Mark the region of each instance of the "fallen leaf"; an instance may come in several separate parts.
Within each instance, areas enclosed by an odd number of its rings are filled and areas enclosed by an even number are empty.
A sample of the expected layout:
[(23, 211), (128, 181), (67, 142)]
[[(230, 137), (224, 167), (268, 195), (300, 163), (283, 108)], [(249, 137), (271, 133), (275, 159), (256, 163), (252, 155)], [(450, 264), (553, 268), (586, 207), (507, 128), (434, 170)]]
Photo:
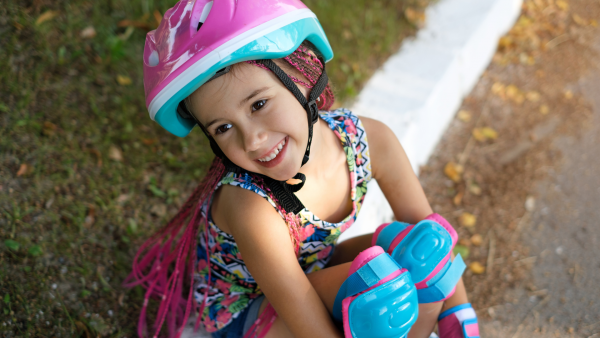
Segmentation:
[(514, 42), (512, 38), (513, 37), (507, 36), (503, 36), (505, 37), (501, 37), (498, 44), (498, 48), (502, 50), (508, 50), (512, 45), (513, 47)]
[(456, 245), (453, 249), (453, 253), (456, 255), (460, 254), (461, 255), (463, 259), (467, 259), (469, 257), (470, 251), (468, 247), (466, 246), (460, 245)]
[(571, 90), (567, 90), (566, 92), (565, 90), (564, 97), (568, 100), (569, 100), (573, 98), (573, 92)]
[(118, 202), (116, 203), (122, 204), (129, 200), (131, 196), (128, 194), (122, 194), (120, 195), (119, 195), (116, 201)]
[(35, 257), (41, 255), (43, 252), (42, 248), (38, 245), (33, 245), (28, 251), (28, 252), (30, 255)]
[(468, 122), (471, 120), (472, 116), (470, 112), (465, 110), (460, 110), (457, 115), (459, 119), (460, 120), (466, 123), (467, 122)]
[(126, 86), (131, 85), (132, 83), (132, 81), (130, 77), (122, 75), (117, 75), (117, 78), (116, 78), (119, 85)]
[(154, 28), (148, 23), (143, 21), (127, 20), (122, 20), (116, 25), (119, 27), (124, 27), (133, 26), (133, 27), (142, 29), (146, 30), (150, 30)]
[(480, 246), (482, 244), (483, 240), (482, 236), (479, 234), (474, 234), (470, 239), (471, 243), (475, 246)]
[(48, 121), (46, 121), (43, 123), (42, 130), (42, 134), (49, 137), (54, 135), (57, 129), (57, 126), (54, 124)]
[(470, 246), (471, 244), (471, 243), (470, 239), (466, 238), (460, 238), (458, 241), (459, 244), (465, 246)]
[(477, 141), (482, 142), (486, 141), (486, 137), (485, 136), (482, 132), (482, 128), (474, 128), (472, 131), (472, 135)]
[(540, 113), (544, 115), (548, 114), (549, 112), (549, 106), (544, 104), (540, 106)]
[(45, 12), (38, 17), (35, 22), (35, 25), (38, 26), (44, 22), (52, 19), (57, 16), (58, 12), (50, 10), (49, 10)]
[(541, 98), (541, 96), (539, 92), (535, 91), (531, 91), (526, 94), (526, 96), (527, 100), (531, 102), (538, 102)]
[(80, 36), (85, 39), (90, 39), (95, 37), (97, 33), (96, 32), (94, 27), (92, 26), (88, 26), (81, 31)]
[(458, 183), (461, 179), (461, 174), (463, 173), (464, 169), (462, 166), (451, 161), (447, 163), (444, 169), (444, 171), (445, 175), (453, 181)]
[(590, 20), (590, 25), (594, 27), (598, 27), (598, 23), (597, 20), (592, 20), (594, 19)]
[(154, 18), (156, 22), (157, 26), (160, 25), (160, 24), (162, 20), (162, 14), (156, 8), (153, 13)]
[(519, 88), (514, 85), (511, 84), (506, 87), (505, 92), (507, 97), (512, 99), (513, 98), (519, 93)]
[(108, 152), (108, 157), (113, 160), (118, 162), (122, 162), (123, 161), (123, 157), (122, 152), (119, 148), (113, 145), (111, 145)]
[(532, 212), (534, 210), (535, 206), (535, 198), (532, 196), (528, 196), (526, 199), (525, 204), (525, 208), (528, 212)]
[(342, 35), (345, 40), (349, 40), (352, 39), (353, 35), (352, 34), (348, 29), (345, 29), (342, 33)]
[(582, 18), (582, 17), (576, 14), (573, 14), (572, 17), (574, 22), (578, 24), (579, 25), (583, 26), (587, 26), (589, 24), (587, 20)]
[(557, 0), (556, 3), (556, 4), (561, 10), (566, 11), (569, 9), (569, 5), (566, 1), (562, 0)]
[(459, 206), (461, 204), (464, 194), (464, 190), (460, 190), (455, 196), (454, 195), (453, 202), (455, 206)]
[(469, 268), (472, 272), (474, 274), (483, 274), (485, 271), (485, 267), (483, 266), (478, 262), (471, 262), (473, 263), (469, 264)]
[(123, 41), (127, 41), (134, 31), (135, 28), (131, 26), (129, 26), (124, 33), (118, 35), (117, 38)]
[(476, 216), (472, 214), (467, 212), (463, 212), (459, 218), (459, 222), (461, 226), (470, 228), (475, 226), (476, 222)]
[(467, 185), (469, 192), (473, 194), (478, 196), (480, 195), (482, 191), (478, 184), (472, 181), (469, 181)]
[(89, 149), (88, 151), (96, 157), (97, 161), (97, 167), (101, 167), (103, 162), (102, 161), (102, 156), (100, 152), (96, 149)]
[(504, 98), (505, 92), (505, 85), (499, 82), (497, 82), (492, 85), (491, 90), (493, 94), (500, 96)]
[(424, 24), (426, 20), (426, 16), (424, 11), (422, 10), (417, 10), (410, 7), (408, 7), (405, 11), (405, 16), (408, 21), (418, 27), (420, 28), (425, 25)]
[(148, 146), (152, 145), (158, 141), (157, 139), (141, 139), (142, 143)]
[(151, 213), (157, 216), (162, 217), (166, 215), (166, 205), (164, 204), (157, 204), (153, 206), (150, 211)]
[(26, 164), (24, 163), (20, 165), (19, 169), (16, 174), (17, 177), (19, 177), (27, 173), (29, 168), (30, 167)]
[(481, 127), (481, 132), (484, 136), (487, 139), (494, 140), (498, 138), (498, 134), (495, 130), (490, 127), (483, 127), (482, 129)]

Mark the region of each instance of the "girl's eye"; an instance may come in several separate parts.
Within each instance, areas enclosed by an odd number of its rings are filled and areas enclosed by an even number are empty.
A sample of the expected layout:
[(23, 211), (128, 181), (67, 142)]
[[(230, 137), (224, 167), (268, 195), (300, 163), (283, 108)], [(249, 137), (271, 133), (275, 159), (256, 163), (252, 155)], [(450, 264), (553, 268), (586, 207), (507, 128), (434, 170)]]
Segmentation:
[(216, 134), (222, 134), (231, 128), (233, 126), (230, 124), (225, 124), (216, 128), (215, 133)]
[(266, 100), (261, 100), (254, 102), (252, 105), (252, 110), (255, 111), (259, 110), (260, 109), (266, 104)]

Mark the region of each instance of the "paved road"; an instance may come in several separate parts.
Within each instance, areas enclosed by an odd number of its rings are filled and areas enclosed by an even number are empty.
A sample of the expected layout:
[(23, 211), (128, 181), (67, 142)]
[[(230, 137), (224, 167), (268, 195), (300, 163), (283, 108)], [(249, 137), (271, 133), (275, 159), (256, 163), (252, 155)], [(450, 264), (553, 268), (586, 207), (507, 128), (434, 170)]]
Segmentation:
[(521, 288), (509, 291), (517, 302), (497, 306), (487, 310), (493, 319), (484, 323), (485, 337), (600, 337), (600, 94), (600, 71), (588, 75), (572, 87), (581, 92), (594, 107), (594, 114), (590, 128), (582, 131), (580, 137), (564, 137), (556, 139), (554, 145), (563, 153), (562, 161), (551, 168), (549, 177), (537, 184), (537, 200), (528, 225), (521, 239), (531, 250), (529, 255), (536, 257), (531, 271), (536, 291)]

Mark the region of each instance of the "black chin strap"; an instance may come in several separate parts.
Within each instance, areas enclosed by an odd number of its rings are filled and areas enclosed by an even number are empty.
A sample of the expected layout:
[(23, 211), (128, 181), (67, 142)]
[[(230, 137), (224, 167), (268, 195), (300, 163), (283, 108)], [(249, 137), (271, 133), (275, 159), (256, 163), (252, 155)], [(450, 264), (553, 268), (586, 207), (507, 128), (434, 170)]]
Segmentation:
[[(302, 166), (308, 162), (313, 135), (313, 126), (319, 119), (317, 101), (328, 83), (328, 77), (325, 70), (325, 63), (322, 59), (323, 69), (322, 73), (312, 89), (307, 100), (295, 84), (285, 72), (270, 59), (256, 60), (256, 62), (261, 63), (275, 74), (288, 90), (290, 90), (307, 113), (308, 121), (308, 139), (306, 149), (302, 161)], [(264, 175), (256, 174), (261, 176), (280, 204), (286, 212), (290, 212), (297, 214), (304, 209), (304, 204), (293, 194), (302, 188), (306, 180), (306, 176), (301, 173), (297, 173), (293, 178), (301, 181), (300, 183), (291, 185), (284, 181), (278, 181)], [(237, 174), (250, 172), (236, 165), (227, 158), (206, 129), (187, 108), (185, 101), (181, 101), (178, 106), (177, 111), (182, 118), (189, 119), (194, 119), (199, 126), (208, 138), (212, 149), (216, 156), (222, 159), (227, 171), (233, 172)], [(231, 67), (226, 67), (218, 72), (209, 81), (228, 72)]]

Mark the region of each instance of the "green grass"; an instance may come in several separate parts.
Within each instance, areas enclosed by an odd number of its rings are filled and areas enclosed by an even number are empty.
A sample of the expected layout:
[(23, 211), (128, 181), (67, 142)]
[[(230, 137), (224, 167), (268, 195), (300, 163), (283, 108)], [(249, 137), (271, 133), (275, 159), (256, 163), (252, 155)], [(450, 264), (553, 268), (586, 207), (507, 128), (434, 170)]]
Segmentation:
[[(149, 119), (144, 103), (141, 60), (145, 30), (117, 27), (120, 20), (139, 20), (156, 25), (152, 14), (156, 8), (162, 13), (175, 2), (158, 0), (58, 1), (9, 1), (0, 8), (0, 335), (6, 337), (93, 337), (133, 337), (141, 302), (142, 289), (125, 290), (120, 286), (129, 271), (133, 254), (143, 239), (172, 215), (195, 186), (211, 161), (212, 154), (202, 134), (195, 132), (183, 139), (170, 135)], [(318, 14), (337, 56), (327, 68), (341, 102), (351, 100), (378, 65), (397, 49), (402, 38), (415, 31), (402, 14), (407, 6), (425, 6), (421, 1), (338, 1), (313, 0), (305, 2)], [(81, 38), (80, 32), (91, 25), (97, 33), (94, 38)], [(36, 20), (50, 9), (57, 15), (37, 26)], [(127, 76), (133, 81), (130, 85), (118, 85), (117, 76)], [(113, 160), (110, 155), (115, 147), (122, 153), (122, 161)]]

